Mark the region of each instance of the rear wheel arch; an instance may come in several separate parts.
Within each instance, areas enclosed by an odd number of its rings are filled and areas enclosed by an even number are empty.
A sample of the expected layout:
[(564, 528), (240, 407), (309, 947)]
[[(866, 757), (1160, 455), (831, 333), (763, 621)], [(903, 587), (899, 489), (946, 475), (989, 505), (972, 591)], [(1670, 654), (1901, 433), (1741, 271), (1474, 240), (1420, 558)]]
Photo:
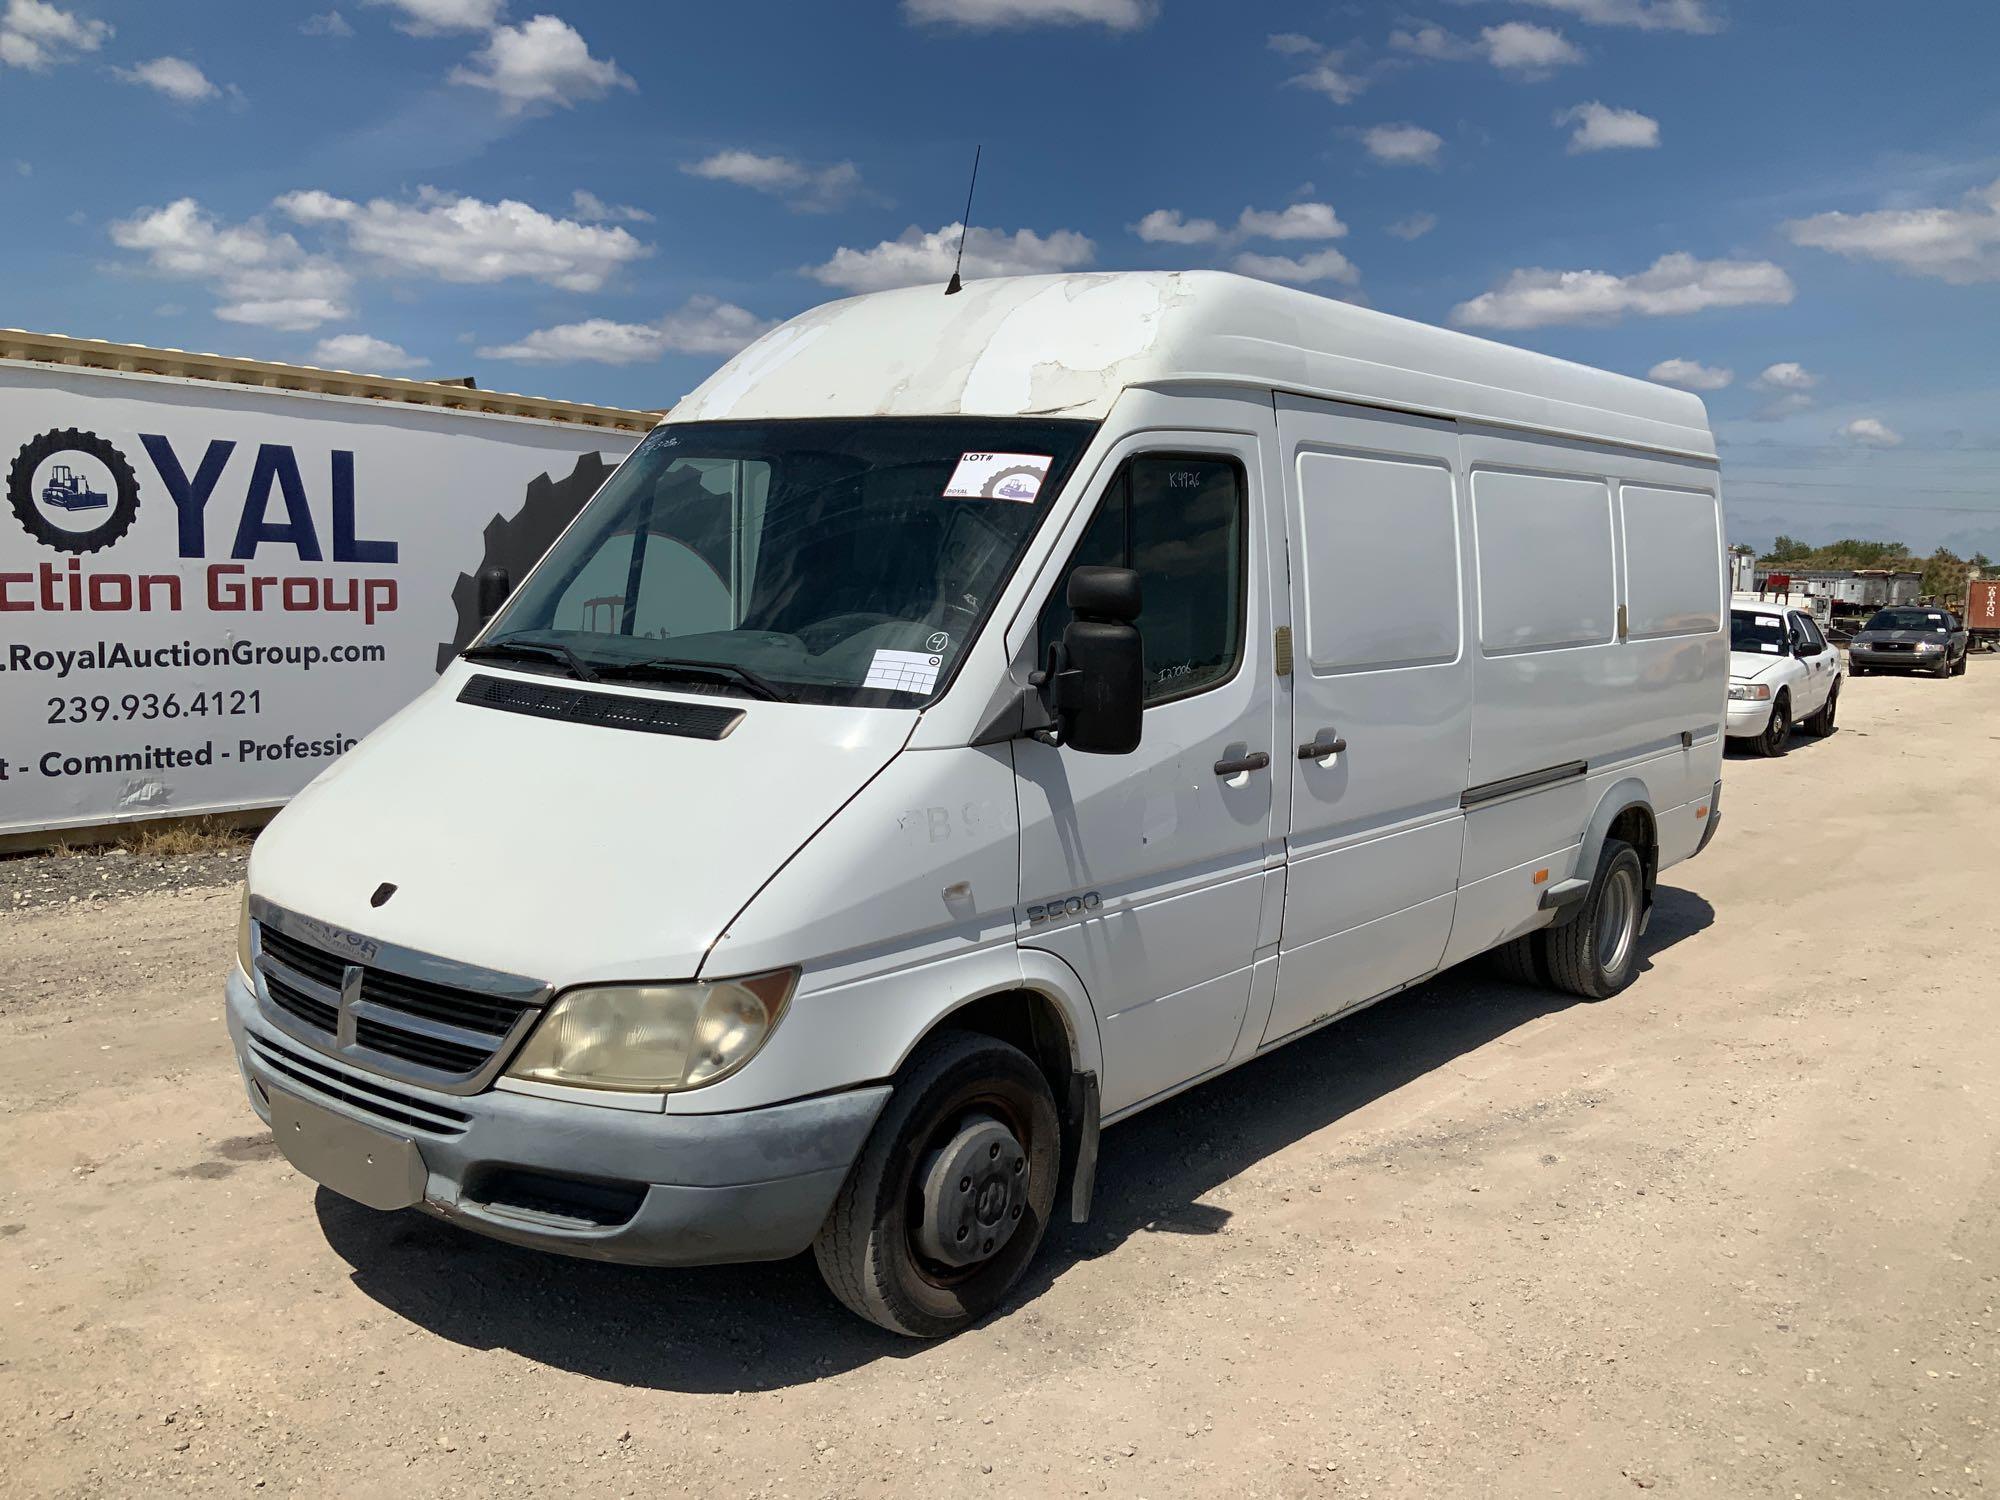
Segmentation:
[(1656, 814), (1645, 784), (1635, 778), (1616, 783), (1602, 798), (1582, 841), (1576, 872), (1577, 877), (1593, 881), (1607, 841), (1615, 839), (1631, 845), (1638, 854), (1644, 873), (1645, 899), (1649, 906), (1659, 867), (1659, 851)]

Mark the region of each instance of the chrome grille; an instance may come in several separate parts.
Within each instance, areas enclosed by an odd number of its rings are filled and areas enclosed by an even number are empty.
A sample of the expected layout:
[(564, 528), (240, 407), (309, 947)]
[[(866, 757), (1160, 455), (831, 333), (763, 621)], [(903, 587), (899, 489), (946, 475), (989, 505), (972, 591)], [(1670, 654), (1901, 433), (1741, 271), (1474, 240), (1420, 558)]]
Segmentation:
[(450, 1093), (469, 1093), (487, 1085), (534, 1022), (549, 994), (535, 981), (455, 963), (389, 945), (253, 900), (259, 990), (268, 1020), (294, 1039), (372, 1071)]
[(441, 1105), (330, 1067), (323, 1061), (251, 1032), (248, 1038), (252, 1055), (261, 1066), (287, 1083), (320, 1093), (391, 1126), (445, 1136), (462, 1135), (469, 1124), (469, 1115), (449, 1106)]

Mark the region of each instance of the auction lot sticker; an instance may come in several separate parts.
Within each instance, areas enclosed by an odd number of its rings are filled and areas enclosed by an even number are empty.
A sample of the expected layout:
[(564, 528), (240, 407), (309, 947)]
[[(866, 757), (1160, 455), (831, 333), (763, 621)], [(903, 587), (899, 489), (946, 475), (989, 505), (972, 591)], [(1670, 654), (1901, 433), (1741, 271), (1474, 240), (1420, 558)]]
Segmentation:
[(1014, 453), (963, 453), (943, 493), (945, 498), (976, 499), (996, 499), (1027, 503), (1035, 502), (1052, 465), (1052, 456)]

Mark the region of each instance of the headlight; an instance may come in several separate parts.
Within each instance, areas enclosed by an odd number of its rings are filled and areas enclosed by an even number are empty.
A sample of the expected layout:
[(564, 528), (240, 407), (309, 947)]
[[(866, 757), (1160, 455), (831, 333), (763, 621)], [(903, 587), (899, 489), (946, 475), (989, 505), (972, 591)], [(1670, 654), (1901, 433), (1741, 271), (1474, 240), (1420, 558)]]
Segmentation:
[(1729, 700), (1748, 701), (1765, 701), (1771, 698), (1771, 690), (1768, 684), (1745, 684), (1731, 683), (1728, 689)]
[(237, 962), (246, 978), (254, 978), (253, 920), (251, 916), (249, 891), (246, 883), (243, 889), (237, 929)]
[(1943, 643), (1929, 641), (1918, 642), (1916, 648), (1921, 653), (1933, 653), (1943, 649)]
[(671, 1092), (715, 1082), (737, 1070), (757, 1052), (778, 1024), (799, 974), (796, 968), (728, 981), (683, 984), (590, 986), (559, 994), (507, 1072), (510, 1078), (581, 1088), (634, 1092)]

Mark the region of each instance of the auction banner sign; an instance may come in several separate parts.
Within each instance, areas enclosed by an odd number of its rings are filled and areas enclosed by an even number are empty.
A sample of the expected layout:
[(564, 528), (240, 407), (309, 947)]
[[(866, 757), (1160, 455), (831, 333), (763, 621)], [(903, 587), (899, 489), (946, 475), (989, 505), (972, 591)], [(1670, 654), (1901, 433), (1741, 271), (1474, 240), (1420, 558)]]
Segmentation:
[(392, 401), (253, 388), (213, 382), (0, 360), (0, 834), (95, 825), (131, 818), (277, 806), (428, 684), (476, 627), (476, 575), (495, 562), (519, 578), (637, 441), (638, 432)]

